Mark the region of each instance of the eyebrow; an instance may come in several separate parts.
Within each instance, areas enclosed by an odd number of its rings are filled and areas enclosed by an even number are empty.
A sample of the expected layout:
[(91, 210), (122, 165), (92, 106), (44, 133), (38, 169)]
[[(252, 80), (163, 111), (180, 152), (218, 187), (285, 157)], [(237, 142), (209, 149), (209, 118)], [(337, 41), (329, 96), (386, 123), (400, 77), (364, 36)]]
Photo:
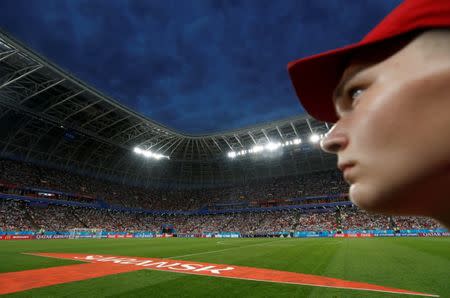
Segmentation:
[(357, 75), (369, 66), (366, 65), (361, 65), (357, 67), (356, 67), (347, 75), (339, 82), (333, 94), (333, 101), (336, 106), (338, 103), (338, 99), (342, 97), (343, 93), (344, 86), (350, 81)]

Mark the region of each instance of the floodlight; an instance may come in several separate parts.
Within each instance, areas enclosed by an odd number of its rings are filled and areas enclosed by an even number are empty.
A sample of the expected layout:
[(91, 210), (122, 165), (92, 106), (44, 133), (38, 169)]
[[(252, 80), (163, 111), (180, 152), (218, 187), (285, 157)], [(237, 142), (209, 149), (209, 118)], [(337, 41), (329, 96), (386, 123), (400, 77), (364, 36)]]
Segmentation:
[(153, 158), (157, 160), (164, 158), (170, 159), (170, 157), (169, 156), (161, 155), (163, 154), (154, 153), (148, 150), (141, 149), (141, 148), (136, 147), (132, 150), (137, 154), (140, 154), (147, 158)]
[(263, 151), (264, 147), (257, 145), (256, 145), (252, 148), (253, 152), (253, 153), (257, 153)]
[(310, 140), (312, 143), (316, 143), (319, 142), (320, 138), (320, 136), (316, 134), (314, 134), (310, 136)]
[(273, 151), (279, 148), (282, 145), (279, 143), (275, 143), (269, 142), (271, 143), (268, 143), (265, 147), (267, 150), (272, 151)]
[(297, 144), (296, 145), (301, 143), (301, 139), (298, 138), (293, 140), (293, 144)]
[(236, 156), (236, 152), (232, 151), (233, 152), (229, 152), (228, 155), (229, 158), (235, 158)]
[(143, 151), (143, 153), (142, 154), (146, 157), (148, 158), (153, 156), (153, 154), (149, 151)]

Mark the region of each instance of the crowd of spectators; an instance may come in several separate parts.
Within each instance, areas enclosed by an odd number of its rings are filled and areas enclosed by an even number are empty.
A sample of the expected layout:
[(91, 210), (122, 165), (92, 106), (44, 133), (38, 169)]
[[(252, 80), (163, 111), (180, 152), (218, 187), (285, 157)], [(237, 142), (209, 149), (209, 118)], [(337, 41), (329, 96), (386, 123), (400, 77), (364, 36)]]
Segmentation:
[[(190, 190), (172, 190), (153, 188), (134, 187), (86, 177), (59, 170), (42, 167), (27, 163), (3, 159), (0, 163), (0, 192), (31, 197), (42, 196), (52, 199), (98, 203), (105, 202), (107, 208), (100, 209), (63, 206), (33, 201), (0, 201), (0, 230), (41, 230), (66, 231), (76, 228), (88, 228), (119, 232), (134, 231), (146, 231), (159, 232), (164, 225), (172, 225), (179, 234), (200, 234), (204, 232), (239, 232), (243, 234), (264, 234), (285, 231), (311, 231), (386, 229), (400, 229), (435, 228), (439, 225), (431, 219), (410, 217), (389, 217), (370, 214), (352, 207), (330, 208), (331, 212), (307, 213), (303, 210), (295, 210), (217, 214), (203, 215), (152, 215), (148, 213), (142, 213), (118, 211), (113, 206), (131, 207), (152, 210), (213, 210), (247, 207), (266, 207), (337, 202), (347, 200), (346, 196), (340, 196), (348, 189), (338, 171), (328, 171), (293, 177), (276, 178), (251, 182), (244, 185)], [(316, 197), (325, 195), (337, 195), (332, 198)]]
[(100, 229), (113, 232), (147, 231), (156, 232), (161, 232), (162, 227), (170, 225), (180, 234), (199, 234), (207, 232), (238, 232), (244, 234), (265, 234), (286, 231), (333, 231), (340, 230), (401, 229), (417, 229), (421, 228), (432, 229), (438, 228), (439, 224), (432, 219), (416, 217), (391, 217), (369, 214), (354, 207), (333, 210), (329, 212), (313, 213), (307, 213), (297, 210), (288, 211), (235, 213), (212, 215), (155, 215), (115, 211), (104, 209), (98, 209), (50, 205), (46, 206), (32, 206), (29, 202), (17, 201), (0, 201), (0, 230), (7, 230), (14, 231), (27, 230), (68, 231), (75, 228), (83, 228)]
[(26, 208), (23, 208), (23, 204), (18, 202), (0, 201), (0, 230), (9, 230), (13, 231), (28, 230), (35, 230), (36, 226), (31, 222), (31, 218), (29, 216)]
[[(103, 180), (94, 179), (59, 170), (37, 166), (33, 164), (3, 159), (0, 163), (0, 192), (5, 191), (23, 195), (36, 196), (28, 189), (38, 188), (68, 193), (47, 197), (58, 199), (86, 202), (94, 202), (99, 199), (113, 205), (154, 210), (195, 210), (201, 208), (217, 209), (216, 206), (228, 202), (246, 203), (252, 206), (261, 206), (265, 207), (298, 204), (327, 202), (323, 198), (301, 202), (295, 199), (311, 196), (342, 194), (346, 192), (347, 187), (338, 171), (328, 171), (299, 176), (269, 179), (251, 182), (241, 185), (213, 188), (173, 190), (154, 188), (132, 187), (128, 185), (114, 183)], [(15, 186), (16, 190), (11, 190), (11, 186)]]

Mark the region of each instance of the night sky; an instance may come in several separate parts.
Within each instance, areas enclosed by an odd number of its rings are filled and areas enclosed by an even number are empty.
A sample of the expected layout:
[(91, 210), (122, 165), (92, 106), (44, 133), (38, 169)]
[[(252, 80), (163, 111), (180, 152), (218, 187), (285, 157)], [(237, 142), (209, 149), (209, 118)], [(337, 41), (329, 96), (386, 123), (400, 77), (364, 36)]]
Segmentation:
[(83, 81), (151, 119), (182, 132), (200, 134), (228, 130), (275, 120), (304, 113), (295, 95), (286, 70), (286, 63), (292, 60), (358, 41), (393, 8), (401, 2), (397, 0), (286, 0), (222, 1), (218, 0), (134, 1), (90, 0), (86, 1), (2, 0), (0, 4), (0, 27), (14, 37)]

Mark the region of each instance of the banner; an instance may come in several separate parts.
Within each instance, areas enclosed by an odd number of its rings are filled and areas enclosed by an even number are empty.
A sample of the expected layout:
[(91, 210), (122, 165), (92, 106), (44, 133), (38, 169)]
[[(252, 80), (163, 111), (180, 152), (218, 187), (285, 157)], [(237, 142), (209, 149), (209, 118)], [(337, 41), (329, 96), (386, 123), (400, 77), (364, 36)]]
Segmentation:
[(117, 239), (120, 238), (134, 238), (134, 235), (130, 234), (109, 234), (111, 235), (107, 235), (107, 238)]
[(34, 235), (1, 235), (0, 238), (0, 240), (25, 240), (36, 239)]
[(37, 235), (36, 234), (35, 239), (43, 240), (41, 239), (69, 239), (69, 235)]
[(374, 234), (370, 233), (353, 233), (349, 234), (345, 233), (346, 234), (336, 234), (335, 233), (334, 238), (361, 238), (374, 237)]
[(423, 237), (435, 237), (450, 236), (450, 233), (446, 232), (442, 233), (443, 232), (431, 232), (429, 233), (418, 233), (418, 235), (416, 236)]

